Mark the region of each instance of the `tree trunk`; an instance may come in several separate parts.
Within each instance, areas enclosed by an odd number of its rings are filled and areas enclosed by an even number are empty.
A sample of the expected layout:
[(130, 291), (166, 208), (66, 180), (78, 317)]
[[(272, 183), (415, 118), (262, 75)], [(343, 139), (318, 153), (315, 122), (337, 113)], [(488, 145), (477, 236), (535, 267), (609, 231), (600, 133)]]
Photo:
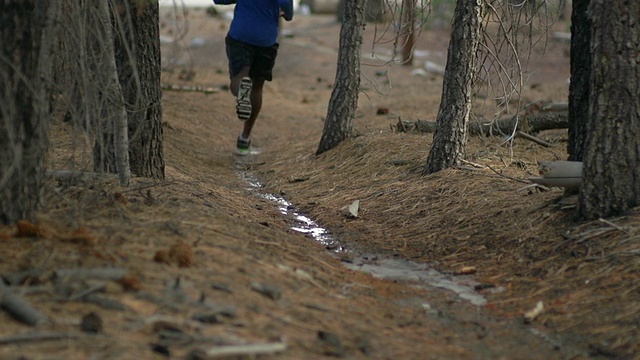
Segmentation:
[(589, 80), (591, 68), (590, 44), (591, 22), (587, 12), (590, 0), (573, 0), (571, 22), (571, 53), (570, 57), (571, 69), (571, 81), (569, 89), (569, 117), (568, 140), (568, 148), (569, 160), (574, 161), (583, 161), (584, 143), (587, 131), (586, 125), (589, 114)]
[(116, 40), (116, 59), (120, 81), (122, 85), (128, 117), (129, 129), (129, 151), (131, 171), (137, 176), (159, 179), (164, 179), (164, 159), (161, 98), (162, 94), (160, 77), (161, 73), (160, 54), (159, 19), (159, 8), (158, 1), (116, 0), (119, 17), (115, 27), (120, 30)]
[(402, 34), (402, 49), (401, 53), (402, 57), (401, 61), (403, 65), (410, 66), (413, 64), (413, 53), (415, 45), (415, 0), (402, 0), (402, 11), (401, 9), (402, 18), (401, 22), (402, 24), (401, 30)]
[(473, 90), (473, 81), (477, 72), (478, 62), (477, 52), (479, 48), (482, 26), (483, 13), (485, 5), (484, 0), (458, 0), (453, 18), (451, 39), (448, 50), (448, 58), (443, 83), (443, 89), (441, 102), (437, 118), (437, 127), (430, 152), (423, 172), (427, 174), (436, 172), (455, 165), (463, 158), (465, 154)]
[[(363, 18), (365, 22), (383, 22), (385, 15), (385, 6), (389, 5), (385, 2), (388, 0), (364, 0), (362, 3), (364, 7), (364, 18)], [(340, 22), (344, 22), (345, 14), (345, 8), (346, 4), (350, 0), (340, 0), (337, 7), (336, 12), (336, 19)]]
[(591, 44), (592, 61), (591, 65), (589, 113), (587, 124), (588, 133), (585, 140), (583, 167), (583, 182), (580, 190), (578, 211), (581, 218), (588, 219), (618, 215), (640, 204), (640, 112), (638, 102), (640, 89), (640, 2), (625, 0), (592, 0), (588, 11), (592, 21)]
[(0, 2), (0, 92), (0, 162), (0, 223), (13, 223), (22, 219), (33, 220), (37, 209), (40, 204), (45, 177), (45, 157), (48, 146), (48, 134), (50, 111), (50, 86), (51, 82), (52, 48), (55, 43), (55, 32), (59, 7), (59, 2), (50, 0), (9, 0)]
[(121, 186), (128, 186), (131, 179), (131, 174), (128, 149), (129, 146), (127, 124), (127, 114), (122, 90), (118, 75), (116, 64), (114, 45), (114, 38), (111, 26), (111, 18), (108, 5), (106, 1), (99, 1), (96, 3), (97, 19), (104, 32), (104, 39), (102, 39), (104, 45), (102, 61), (104, 65), (106, 86), (103, 92), (103, 96), (105, 96), (110, 100), (106, 112), (105, 126), (102, 138), (103, 142), (99, 144), (103, 153), (113, 154), (100, 159), (104, 161), (95, 164), (107, 166), (105, 170), (113, 169), (118, 175)]
[(345, 139), (351, 135), (353, 118), (357, 107), (360, 81), (360, 54), (361, 50), (364, 6), (364, 0), (346, 0), (344, 4), (344, 21), (341, 28), (337, 69), (335, 83), (329, 103), (327, 117), (325, 121), (322, 137), (316, 154), (320, 154), (335, 147)]

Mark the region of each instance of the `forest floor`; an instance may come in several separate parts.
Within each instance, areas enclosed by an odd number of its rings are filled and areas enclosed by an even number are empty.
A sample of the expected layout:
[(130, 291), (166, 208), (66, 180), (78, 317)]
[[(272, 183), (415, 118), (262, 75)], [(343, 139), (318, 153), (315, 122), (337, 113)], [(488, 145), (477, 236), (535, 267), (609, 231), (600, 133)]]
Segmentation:
[[(163, 97), (166, 181), (135, 178), (132, 187), (122, 188), (114, 181), (51, 181), (47, 188), (47, 204), (33, 233), (11, 227), (0, 228), (3, 249), (0, 272), (12, 289), (50, 319), (36, 328), (19, 323), (4, 312), (0, 314), (0, 359), (83, 359), (242, 358), (317, 359), (332, 357), (355, 359), (551, 359), (640, 358), (639, 214), (592, 222), (574, 223), (576, 196), (564, 197), (562, 189), (533, 187), (527, 179), (538, 174), (537, 161), (566, 159), (566, 129), (536, 134), (552, 146), (547, 148), (519, 137), (511, 142), (499, 137), (472, 137), (467, 148), (467, 165), (427, 176), (421, 176), (433, 135), (396, 131), (397, 120), (435, 120), (442, 88), (442, 75), (422, 70), (424, 63), (445, 64), (448, 30), (430, 29), (419, 35), (414, 66), (402, 66), (387, 62), (393, 44), (384, 40), (382, 25), (367, 24), (363, 47), (362, 90), (354, 124), (356, 136), (320, 156), (315, 156), (335, 76), (340, 25), (330, 16), (299, 16), (286, 24), (272, 84), (266, 84), (262, 112), (254, 130), (253, 143), (262, 149), (260, 156), (238, 157), (232, 153), (242, 124), (235, 118), (233, 97), (227, 92), (228, 78), (223, 38), (230, 22), (223, 16), (210, 16), (203, 10), (189, 10), (184, 19), (163, 12), (161, 27), (163, 46), (163, 83), (198, 87), (212, 91), (165, 91)], [(568, 98), (568, 44), (548, 41), (545, 52), (533, 52), (523, 103), (563, 102)], [(54, 123), (50, 167), (65, 170), (87, 156), (89, 146), (63, 122)], [(473, 113), (485, 117), (496, 111), (492, 99), (479, 93)], [(343, 207), (359, 200), (358, 217), (348, 216)], [(74, 275), (68, 269), (83, 269)]]

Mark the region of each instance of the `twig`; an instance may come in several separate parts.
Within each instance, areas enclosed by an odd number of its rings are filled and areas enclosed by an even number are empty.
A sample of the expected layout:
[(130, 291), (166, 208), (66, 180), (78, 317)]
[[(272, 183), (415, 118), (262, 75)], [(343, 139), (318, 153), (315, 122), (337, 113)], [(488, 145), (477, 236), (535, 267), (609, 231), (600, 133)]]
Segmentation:
[(92, 279), (115, 280), (120, 279), (128, 273), (128, 270), (123, 268), (79, 268), (75, 269), (64, 269), (56, 270), (54, 275), (55, 279), (60, 280), (70, 279), (79, 280)]
[(238, 345), (215, 347), (211, 348), (206, 351), (206, 356), (210, 358), (218, 357), (241, 356), (246, 356), (253, 357), (259, 355), (271, 354), (284, 351), (288, 348), (285, 342), (278, 342), (276, 343), (260, 344)]
[(104, 173), (86, 172), (80, 171), (58, 170), (46, 170), (46, 176), (56, 180), (109, 180), (118, 179), (117, 175), (113, 174)]
[(627, 233), (627, 230), (622, 227), (621, 227), (617, 225), (612, 222), (602, 218), (600, 218), (599, 221), (608, 225), (615, 228), (620, 231), (623, 232)]
[(539, 190), (546, 191), (550, 191), (550, 188), (546, 187), (546, 186), (535, 183), (531, 183), (533, 184), (529, 184), (523, 187), (518, 189), (517, 192), (520, 192), (528, 190), (532, 188), (541, 189)]
[(460, 159), (460, 161), (464, 163), (472, 166), (476, 168), (483, 168), (486, 167), (480, 164), (474, 163), (470, 161), (464, 159)]
[(499, 172), (489, 165), (486, 165), (489, 169), (498, 175), (517, 182), (529, 184), (530, 182), (528, 181), (516, 178), (503, 174)]
[(0, 337), (0, 344), (22, 343), (25, 342), (46, 341), (55, 340), (62, 340), (71, 339), (89, 336), (85, 334), (63, 333), (44, 332), (42, 333), (34, 333), (24, 334), (2, 337)]
[(121, 311), (128, 310), (127, 306), (116, 300), (95, 294), (88, 294), (83, 297), (82, 300), (87, 303), (91, 303), (99, 306), (106, 309), (112, 310), (116, 310)]
[(531, 135), (523, 132), (522, 131), (518, 131), (517, 130), (516, 135), (520, 137), (531, 141), (544, 147), (550, 147), (553, 146), (549, 143)]
[(170, 186), (178, 183), (178, 181), (173, 181), (158, 183), (156, 183), (148, 185), (141, 186), (120, 191), (122, 192), (120, 193), (125, 193), (129, 192), (138, 191), (144, 189), (157, 187), (161, 187)]
[(95, 292), (103, 290), (106, 286), (105, 283), (100, 283), (90, 287), (87, 289), (69, 297), (67, 300), (70, 301), (74, 301), (85, 297)]
[(18, 296), (10, 292), (10, 289), (4, 285), (4, 283), (0, 280), (0, 307), (18, 320), (29, 325), (36, 325), (46, 321), (46, 316)]

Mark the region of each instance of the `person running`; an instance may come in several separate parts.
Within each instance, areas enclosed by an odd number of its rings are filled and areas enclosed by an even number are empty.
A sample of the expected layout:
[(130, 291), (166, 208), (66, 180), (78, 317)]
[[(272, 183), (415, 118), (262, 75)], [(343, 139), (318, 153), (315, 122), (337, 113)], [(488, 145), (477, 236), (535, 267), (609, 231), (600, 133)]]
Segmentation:
[(279, 18), (283, 17), (286, 21), (291, 21), (293, 17), (293, 0), (213, 0), (215, 4), (235, 4), (234, 16), (225, 40), (229, 65), (230, 85), (230, 91), (236, 98), (236, 112), (238, 119), (244, 121), (244, 127), (237, 140), (236, 152), (240, 155), (246, 155), (251, 153), (251, 132), (262, 106), (262, 97), (264, 81), (272, 81), (272, 70), (275, 64), (278, 48)]

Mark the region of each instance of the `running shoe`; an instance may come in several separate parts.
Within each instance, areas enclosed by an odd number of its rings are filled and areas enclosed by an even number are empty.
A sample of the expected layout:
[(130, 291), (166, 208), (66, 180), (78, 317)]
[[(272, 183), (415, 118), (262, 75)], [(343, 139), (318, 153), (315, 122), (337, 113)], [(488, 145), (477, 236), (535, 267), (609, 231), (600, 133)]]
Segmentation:
[(251, 152), (251, 141), (248, 139), (244, 139), (240, 137), (239, 136), (237, 140), (236, 153), (239, 155), (249, 155)]
[(241, 79), (241, 80), (236, 101), (236, 111), (238, 119), (245, 121), (249, 119), (251, 115), (252, 109), (250, 98), (251, 96), (252, 85), (252, 81), (249, 77), (245, 77)]

